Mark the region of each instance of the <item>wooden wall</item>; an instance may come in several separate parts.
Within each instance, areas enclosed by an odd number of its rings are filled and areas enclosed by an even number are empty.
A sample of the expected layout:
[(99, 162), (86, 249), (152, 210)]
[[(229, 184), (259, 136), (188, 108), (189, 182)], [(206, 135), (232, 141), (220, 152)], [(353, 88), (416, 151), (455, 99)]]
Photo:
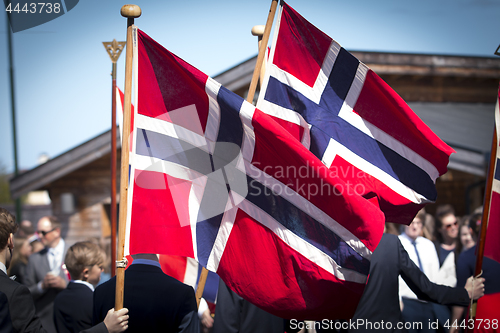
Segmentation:
[[(53, 210), (53, 214), (59, 218), (63, 223), (63, 235), (68, 245), (70, 245), (78, 241), (93, 239), (98, 241), (105, 245), (109, 243), (110, 231), (110, 221), (104, 205), (110, 204), (110, 155), (108, 154), (73, 172), (45, 186), (49, 193), (52, 202)], [(74, 208), (73, 212), (63, 212), (61, 196), (65, 193), (73, 194)]]

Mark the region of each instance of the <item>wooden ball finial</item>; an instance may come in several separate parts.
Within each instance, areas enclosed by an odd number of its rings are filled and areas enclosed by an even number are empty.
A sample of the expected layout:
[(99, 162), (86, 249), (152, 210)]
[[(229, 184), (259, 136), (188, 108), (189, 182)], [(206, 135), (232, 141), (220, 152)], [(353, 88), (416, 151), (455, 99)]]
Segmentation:
[(265, 28), (265, 26), (263, 25), (257, 25), (252, 28), (251, 32), (253, 36), (263, 36)]
[(141, 16), (142, 12), (140, 7), (136, 5), (131, 4), (127, 4), (127, 5), (122, 6), (121, 10), (121, 14), (123, 17), (132, 18), (137, 18)]

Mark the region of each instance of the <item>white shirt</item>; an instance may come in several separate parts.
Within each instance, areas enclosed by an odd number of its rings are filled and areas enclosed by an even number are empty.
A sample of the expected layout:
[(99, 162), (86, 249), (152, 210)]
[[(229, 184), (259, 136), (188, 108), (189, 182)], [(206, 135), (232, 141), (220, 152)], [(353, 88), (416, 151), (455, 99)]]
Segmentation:
[(94, 290), (94, 286), (88, 282), (87, 281), (79, 280), (71, 280), (71, 282), (76, 283), (83, 284), (90, 288), (93, 292)]
[[(416, 247), (423, 267), (421, 268), (423, 273), (428, 277), (430, 281), (435, 283), (437, 281), (439, 269), (439, 259), (434, 244), (429, 239), (419, 236), (415, 241)], [(399, 236), (401, 243), (407, 252), (411, 260), (418, 266), (419, 266), (417, 255), (413, 244), (413, 240), (404, 233)], [(399, 296), (412, 299), (417, 299), (417, 297), (400, 276), (399, 279)]]
[[(65, 247), (65, 241), (61, 238), (58, 244), (55, 248), (49, 248), (47, 254), (50, 268), (53, 273), (58, 276), (62, 267), (63, 263)], [(42, 288), (43, 280), (42, 280), (37, 283), (38, 290), (41, 294), (45, 290)]]
[(64, 240), (61, 238), (58, 244), (55, 248), (49, 248), (48, 253), (49, 264), (52, 272), (56, 275), (59, 275), (61, 267), (63, 263), (64, 256), (65, 244)]
[(7, 273), (7, 269), (4, 263), (2, 262), (0, 262), (0, 270), (2, 270), (6, 275)]
[(439, 270), (438, 276), (436, 280), (436, 283), (452, 287), (455, 287), (457, 283), (456, 271), (455, 258), (455, 254), (452, 250), (448, 255)]

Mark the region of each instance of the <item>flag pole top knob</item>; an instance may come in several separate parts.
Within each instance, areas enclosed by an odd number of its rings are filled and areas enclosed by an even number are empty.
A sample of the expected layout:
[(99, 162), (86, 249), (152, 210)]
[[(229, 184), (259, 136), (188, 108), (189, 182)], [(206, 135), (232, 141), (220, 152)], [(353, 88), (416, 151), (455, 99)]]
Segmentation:
[(140, 7), (136, 5), (128, 4), (121, 7), (121, 14), (123, 17), (132, 18), (137, 18), (141, 16), (142, 12)]
[(253, 36), (263, 36), (265, 28), (265, 26), (263, 25), (257, 25), (252, 28), (251, 32)]

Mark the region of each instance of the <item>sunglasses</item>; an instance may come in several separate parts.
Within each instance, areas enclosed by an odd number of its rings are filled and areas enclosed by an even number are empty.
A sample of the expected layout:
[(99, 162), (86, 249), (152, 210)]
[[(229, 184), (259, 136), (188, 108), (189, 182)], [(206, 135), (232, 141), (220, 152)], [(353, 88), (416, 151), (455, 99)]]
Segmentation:
[(48, 231), (38, 231), (36, 232), (44, 237), (49, 233), (55, 230), (57, 228), (54, 228)]
[(458, 224), (458, 223), (456, 220), (454, 223), (446, 225), (445, 228), (448, 229), (449, 229), (453, 226), (457, 226)]

